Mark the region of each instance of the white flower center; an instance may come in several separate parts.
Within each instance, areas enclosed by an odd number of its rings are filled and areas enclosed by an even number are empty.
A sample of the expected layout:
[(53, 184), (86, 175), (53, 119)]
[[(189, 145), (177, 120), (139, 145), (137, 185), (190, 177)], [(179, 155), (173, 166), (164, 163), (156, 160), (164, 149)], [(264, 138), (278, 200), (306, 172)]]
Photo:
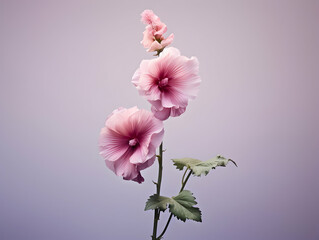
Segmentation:
[(168, 78), (163, 78), (165, 79), (161, 79), (158, 84), (160, 86), (158, 87), (163, 87), (167, 85), (168, 83)]
[(135, 137), (134, 139), (129, 140), (129, 146), (133, 147), (137, 145), (138, 141)]

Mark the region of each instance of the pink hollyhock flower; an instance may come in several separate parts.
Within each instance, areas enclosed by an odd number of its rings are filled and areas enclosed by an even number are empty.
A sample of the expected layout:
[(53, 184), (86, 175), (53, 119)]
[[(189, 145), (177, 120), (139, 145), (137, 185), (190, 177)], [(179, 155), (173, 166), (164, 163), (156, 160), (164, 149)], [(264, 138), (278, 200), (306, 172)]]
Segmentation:
[(158, 119), (165, 120), (170, 116), (175, 117), (180, 115), (185, 112), (189, 99), (194, 99), (197, 95), (201, 80), (198, 74), (199, 67), (199, 63), (196, 57), (188, 58), (184, 56), (181, 56), (179, 50), (171, 47), (166, 49), (161, 53), (160, 57), (155, 59), (142, 61), (139, 69), (137, 69), (132, 79), (133, 84), (135, 85), (141, 95), (145, 97), (152, 105), (152, 111)]
[(140, 171), (150, 166), (154, 163), (156, 155), (156, 149), (160, 144), (163, 138), (164, 131), (163, 122), (155, 118), (153, 114), (146, 110), (140, 110), (136, 107), (128, 109), (122, 108), (115, 110), (107, 119), (105, 123), (105, 127), (101, 129), (99, 143), (100, 153), (105, 160), (107, 167), (111, 169), (116, 175), (121, 176), (126, 180), (132, 180), (141, 183), (145, 179), (141, 176)]
[(144, 10), (142, 14), (140, 15), (142, 16), (141, 21), (145, 24), (147, 25), (145, 30), (143, 33), (143, 40), (141, 41), (142, 45), (146, 48), (148, 52), (158, 51), (162, 51), (165, 47), (172, 43), (173, 39), (174, 39), (174, 35), (172, 34), (167, 38), (165, 39), (163, 35), (166, 31), (167, 30), (167, 26), (163, 23), (161, 22), (159, 17), (154, 14), (152, 10)]

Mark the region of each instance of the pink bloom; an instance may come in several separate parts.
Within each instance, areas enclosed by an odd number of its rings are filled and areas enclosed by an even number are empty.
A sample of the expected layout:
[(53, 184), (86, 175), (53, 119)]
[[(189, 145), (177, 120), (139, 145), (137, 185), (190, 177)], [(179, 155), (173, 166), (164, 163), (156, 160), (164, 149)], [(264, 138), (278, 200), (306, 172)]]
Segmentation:
[(158, 119), (165, 120), (170, 116), (175, 117), (180, 115), (185, 112), (189, 99), (194, 99), (197, 95), (201, 80), (198, 74), (199, 63), (196, 57), (188, 58), (184, 56), (181, 56), (179, 50), (171, 47), (164, 50), (160, 57), (155, 59), (142, 61), (139, 69), (137, 69), (132, 79), (133, 84), (135, 85), (141, 95), (145, 97), (152, 105), (152, 111)]
[(145, 179), (141, 176), (140, 171), (150, 166), (154, 163), (156, 155), (156, 149), (160, 144), (163, 138), (164, 131), (163, 122), (154, 117), (153, 113), (143, 109), (139, 110), (136, 106), (130, 109), (120, 108), (114, 111), (107, 119), (105, 123), (105, 127), (101, 129), (99, 143), (100, 153), (105, 160), (107, 167), (111, 169), (116, 175), (121, 176), (126, 180), (132, 180), (141, 183)]
[(151, 52), (156, 51), (160, 51), (170, 44), (171, 44), (174, 38), (174, 35), (172, 34), (167, 38), (165, 39), (163, 35), (166, 31), (167, 30), (167, 26), (163, 23), (161, 22), (159, 17), (154, 14), (152, 10), (144, 10), (142, 14), (140, 15), (142, 16), (141, 21), (145, 24), (147, 25), (145, 30), (143, 33), (143, 40), (141, 41), (142, 45), (149, 50), (146, 51)]

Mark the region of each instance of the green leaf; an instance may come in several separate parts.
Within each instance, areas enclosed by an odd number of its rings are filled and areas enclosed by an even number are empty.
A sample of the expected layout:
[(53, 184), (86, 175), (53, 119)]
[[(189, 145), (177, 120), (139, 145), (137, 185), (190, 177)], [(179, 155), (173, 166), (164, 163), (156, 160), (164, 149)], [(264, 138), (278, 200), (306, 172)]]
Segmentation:
[(198, 209), (200, 208), (192, 207), (198, 203), (195, 200), (195, 198), (190, 191), (186, 190), (183, 190), (185, 191), (180, 192), (178, 196), (174, 197), (171, 198), (172, 201), (169, 205), (170, 212), (179, 219), (185, 222), (187, 218), (188, 219), (189, 219), (200, 222), (202, 221), (201, 216), (201, 211)]
[(197, 159), (189, 158), (176, 159), (172, 159), (177, 169), (181, 170), (185, 167), (191, 169), (194, 175), (196, 176), (200, 176), (203, 174), (207, 175), (211, 169), (215, 169), (217, 166), (221, 166), (225, 167), (228, 163), (230, 161), (235, 164), (236, 168), (238, 166), (237, 165), (233, 160), (224, 158), (223, 156), (217, 156), (213, 158), (206, 161), (202, 161)]
[(190, 167), (193, 166), (201, 162), (200, 160), (191, 158), (183, 158), (181, 159), (172, 159), (177, 169), (182, 170), (183, 170), (184, 167), (188, 168), (192, 168)]
[(159, 209), (162, 211), (165, 211), (167, 209), (167, 205), (170, 203), (171, 199), (172, 198), (161, 196), (157, 195), (159, 194), (155, 194), (151, 196), (150, 196), (146, 203), (145, 209), (144, 210)]
[(161, 209), (159, 210), (164, 211), (168, 208), (166, 207), (169, 206), (169, 211), (175, 216), (179, 219), (185, 222), (187, 218), (188, 219), (201, 222), (202, 221), (201, 216), (201, 211), (196, 207), (192, 207), (198, 203), (195, 200), (195, 198), (190, 191), (186, 190), (185, 190), (181, 192), (176, 196), (171, 198), (162, 196), (155, 194), (149, 197), (148, 201), (146, 202), (145, 211), (147, 210), (156, 209)]

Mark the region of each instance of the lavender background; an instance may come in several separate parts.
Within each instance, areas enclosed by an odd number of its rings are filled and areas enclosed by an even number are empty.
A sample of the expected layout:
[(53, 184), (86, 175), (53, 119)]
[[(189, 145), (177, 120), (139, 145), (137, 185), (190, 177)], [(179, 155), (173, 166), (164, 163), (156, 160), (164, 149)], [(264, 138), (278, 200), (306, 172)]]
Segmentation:
[[(185, 1), (1, 1), (0, 6), (0, 122), (0, 239), (8, 240), (93, 239), (150, 239), (154, 212), (143, 212), (144, 204), (148, 196), (154, 193), (155, 189), (151, 181), (157, 178), (157, 164), (143, 172), (146, 182), (142, 184), (124, 181), (106, 168), (97, 148), (99, 132), (108, 114), (119, 106), (151, 109), (149, 104), (140, 97), (130, 81), (141, 60), (152, 57), (140, 44), (144, 27), (140, 22), (140, 13), (147, 8), (152, 9), (168, 26), (168, 33), (175, 33), (174, 45), (186, 56), (197, 56), (200, 62), (201, 90), (197, 99), (190, 103), (186, 113), (180, 117), (166, 121), (164, 177), (162, 191), (164, 195), (176, 195), (180, 185), (181, 173), (176, 170), (169, 159), (190, 156), (205, 160), (217, 154), (222, 154), (237, 161), (239, 168), (232, 166), (218, 169), (206, 177), (192, 178), (187, 188), (193, 191), (203, 213), (203, 223), (173, 221), (164, 239), (200, 239), (229, 240), (233, 239), (282, 240), (319, 239), (319, 178), (318, 174), (319, 142), (319, 82), (319, 1)], [(167, 214), (162, 217), (162, 223), (166, 221)]]

